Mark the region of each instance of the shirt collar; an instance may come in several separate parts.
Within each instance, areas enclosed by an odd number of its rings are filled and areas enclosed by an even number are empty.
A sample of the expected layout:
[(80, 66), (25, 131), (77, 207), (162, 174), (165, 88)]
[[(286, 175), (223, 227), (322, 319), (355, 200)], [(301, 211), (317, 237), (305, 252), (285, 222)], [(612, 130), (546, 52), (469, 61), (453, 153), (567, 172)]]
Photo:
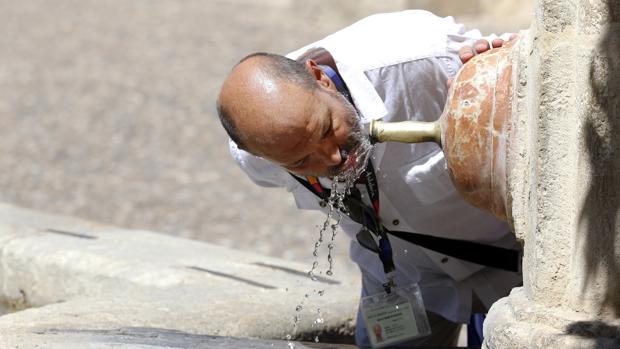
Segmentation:
[(362, 124), (368, 124), (372, 120), (380, 119), (387, 115), (387, 110), (383, 102), (372, 84), (364, 73), (354, 67), (341, 62), (334, 56), (340, 75), (345, 82), (348, 88), (354, 103), (359, 112)]
[(338, 68), (338, 72), (346, 84), (356, 107), (359, 112), (362, 123), (367, 125), (370, 121), (385, 117), (388, 113), (387, 109), (374, 87), (362, 69), (342, 62), (347, 61), (355, 62), (355, 57), (347, 57), (351, 54), (347, 50), (341, 49), (335, 45), (330, 45), (329, 42), (322, 42), (320, 41), (301, 48), (288, 54), (287, 57), (295, 59), (308, 50), (314, 47), (323, 47), (330, 52)]

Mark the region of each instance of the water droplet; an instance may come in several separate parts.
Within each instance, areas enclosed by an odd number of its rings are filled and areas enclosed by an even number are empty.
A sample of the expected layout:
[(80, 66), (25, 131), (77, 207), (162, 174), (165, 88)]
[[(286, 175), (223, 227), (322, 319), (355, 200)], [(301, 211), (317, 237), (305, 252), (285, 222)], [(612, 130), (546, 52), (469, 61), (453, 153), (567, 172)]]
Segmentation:
[(320, 290), (319, 292), (318, 290), (318, 295), (321, 296), (323, 296), (325, 292), (324, 290)]
[(319, 343), (319, 337), (317, 336), (315, 336), (314, 341), (317, 343)]
[(409, 253), (407, 252), (409, 251), (405, 249), (403, 252), (405, 254)]
[(309, 294), (305, 294), (304, 297), (307, 298), (309, 297)]
[(293, 349), (295, 348), (295, 344), (292, 342), (288, 342), (288, 345), (289, 349)]
[(303, 308), (303, 306), (301, 305), (297, 305), (296, 309), (294, 309), (298, 312), (302, 310)]
[(324, 323), (324, 319), (322, 318), (317, 318), (314, 323), (317, 324), (322, 324)]
[(326, 271), (326, 274), (330, 276), (334, 275), (332, 274), (334, 273), (330, 270)]
[(291, 340), (292, 336), (289, 334), (287, 334), (286, 337), (287, 340)]

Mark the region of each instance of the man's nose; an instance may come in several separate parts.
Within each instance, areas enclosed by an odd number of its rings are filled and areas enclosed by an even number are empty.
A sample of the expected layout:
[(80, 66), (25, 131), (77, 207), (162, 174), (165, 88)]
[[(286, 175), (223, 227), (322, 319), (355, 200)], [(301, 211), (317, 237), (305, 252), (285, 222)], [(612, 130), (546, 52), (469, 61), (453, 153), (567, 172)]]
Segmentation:
[(330, 142), (321, 147), (319, 153), (320, 157), (324, 164), (328, 166), (333, 166), (341, 164), (342, 160), (342, 156), (341, 155), (339, 146), (335, 143)]

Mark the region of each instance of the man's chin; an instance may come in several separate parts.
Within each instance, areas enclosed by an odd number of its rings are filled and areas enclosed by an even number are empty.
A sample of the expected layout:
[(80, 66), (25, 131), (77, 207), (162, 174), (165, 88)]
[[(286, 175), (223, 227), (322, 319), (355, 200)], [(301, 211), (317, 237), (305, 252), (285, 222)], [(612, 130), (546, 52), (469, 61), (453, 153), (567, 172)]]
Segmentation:
[(343, 163), (337, 166), (331, 167), (329, 169), (329, 176), (331, 177), (340, 176), (348, 172), (353, 169), (357, 166), (357, 156), (354, 154), (350, 154)]

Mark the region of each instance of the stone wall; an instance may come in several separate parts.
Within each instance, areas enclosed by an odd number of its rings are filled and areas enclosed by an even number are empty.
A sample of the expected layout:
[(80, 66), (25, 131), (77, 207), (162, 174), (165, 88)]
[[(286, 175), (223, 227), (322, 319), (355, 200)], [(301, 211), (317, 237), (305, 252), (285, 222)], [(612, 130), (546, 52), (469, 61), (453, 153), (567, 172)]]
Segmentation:
[(620, 143), (618, 135), (620, 128), (620, 59), (619, 4), (615, 1), (599, 1), (581, 2), (541, 0), (535, 4), (535, 19), (529, 32), (522, 32), (524, 39), (519, 65), (520, 75), (515, 84), (519, 87), (516, 96), (518, 137), (515, 141), (515, 169), (510, 188), (515, 232), (525, 242), (524, 271), (524, 286), (494, 305), (485, 324), (485, 347), (490, 348), (617, 348), (620, 344), (620, 216)]

